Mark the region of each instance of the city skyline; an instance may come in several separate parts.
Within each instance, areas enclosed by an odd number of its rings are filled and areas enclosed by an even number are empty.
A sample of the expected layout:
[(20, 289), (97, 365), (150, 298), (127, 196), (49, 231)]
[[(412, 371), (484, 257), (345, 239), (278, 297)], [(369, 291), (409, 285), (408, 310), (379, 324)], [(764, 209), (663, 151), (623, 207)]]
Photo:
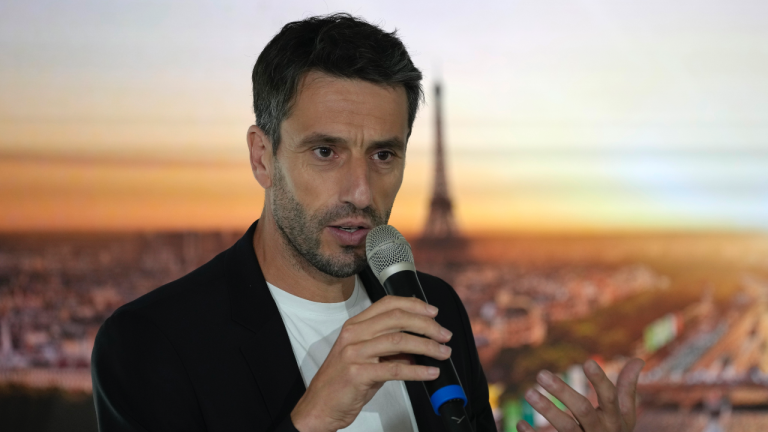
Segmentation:
[[(520, 417), (545, 428), (546, 424), (522, 398), (523, 390), (534, 384), (536, 373), (541, 367), (558, 374), (593, 403), (598, 403), (579, 366), (588, 357), (600, 362), (612, 380), (630, 356), (640, 356), (648, 363), (641, 377), (639, 431), (677, 430), (669, 423), (695, 421), (699, 423), (720, 423), (727, 430), (747, 430), (745, 424), (765, 424), (768, 321), (764, 316), (768, 297), (767, 237), (741, 234), (638, 235), (600, 236), (535, 236), (508, 238), (465, 239), (461, 262), (429, 247), (415, 247), (414, 254), (419, 269), (442, 278), (453, 287), (466, 308), (481, 361), (490, 386), (492, 405), (504, 431), (511, 431)], [(13, 389), (9, 397), (24, 400), (26, 392), (61, 392), (91, 401), (90, 355), (97, 329), (119, 306), (193, 270), (239, 238), (238, 232), (180, 233), (6, 233), (0, 235), (0, 386)], [(77, 430), (94, 430), (93, 406), (67, 406), (68, 414), (87, 424)], [(10, 415), (13, 424), (31, 416), (23, 413)], [(42, 407), (34, 416), (54, 417)]]

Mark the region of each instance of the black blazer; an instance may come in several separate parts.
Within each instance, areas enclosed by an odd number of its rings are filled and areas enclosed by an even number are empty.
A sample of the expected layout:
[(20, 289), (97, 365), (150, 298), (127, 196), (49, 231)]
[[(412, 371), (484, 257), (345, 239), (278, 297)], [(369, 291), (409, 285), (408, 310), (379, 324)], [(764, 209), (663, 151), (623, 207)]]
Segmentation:
[[(252, 245), (255, 223), (234, 245), (188, 275), (161, 287), (119, 308), (99, 329), (92, 355), (93, 393), (100, 431), (192, 432), (197, 431), (296, 431), (290, 419), (290, 412), (306, 390), (283, 321), (267, 287)], [(452, 359), (468, 398), (467, 411), (476, 432), (496, 430), (488, 400), (487, 383), (479, 362), (467, 314), (454, 290), (442, 280), (420, 272), (419, 278), (428, 300), (439, 308), (438, 322), (453, 332)], [(433, 412), (422, 384), (418, 382), (405, 382), (420, 432), (444, 430), (442, 420)], [(373, 302), (383, 295), (383, 289), (369, 270), (360, 274)]]

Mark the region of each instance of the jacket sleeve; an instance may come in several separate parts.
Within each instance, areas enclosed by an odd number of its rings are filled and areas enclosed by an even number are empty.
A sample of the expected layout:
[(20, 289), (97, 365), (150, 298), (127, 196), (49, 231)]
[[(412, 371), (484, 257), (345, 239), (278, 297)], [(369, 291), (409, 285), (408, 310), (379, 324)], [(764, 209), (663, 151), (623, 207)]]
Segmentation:
[(467, 312), (460, 299), (453, 289), (449, 287), (452, 293), (458, 309), (462, 326), (465, 330), (467, 350), (471, 372), (470, 379), (468, 386), (473, 407), (469, 415), (475, 432), (497, 432), (496, 424), (493, 415), (489, 400), (489, 391), (487, 381), (480, 362), (471, 327)]
[(93, 393), (99, 430), (103, 432), (144, 432), (205, 431), (205, 426), (194, 390), (179, 356), (166, 336), (146, 317), (131, 311), (119, 310), (104, 323), (98, 332), (92, 354), (92, 370)]

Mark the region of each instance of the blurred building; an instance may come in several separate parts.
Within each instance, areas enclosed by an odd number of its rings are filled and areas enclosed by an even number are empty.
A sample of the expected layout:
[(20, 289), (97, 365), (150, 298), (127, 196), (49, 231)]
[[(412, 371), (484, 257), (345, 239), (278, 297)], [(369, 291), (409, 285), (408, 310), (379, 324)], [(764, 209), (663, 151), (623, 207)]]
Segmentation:
[(239, 233), (190, 233), (138, 234), (20, 234), (0, 236), (0, 383), (14, 383), (35, 387), (60, 387), (68, 389), (90, 391), (90, 356), (97, 331), (103, 322), (115, 309), (145, 293), (177, 278), (208, 260), (237, 240)]

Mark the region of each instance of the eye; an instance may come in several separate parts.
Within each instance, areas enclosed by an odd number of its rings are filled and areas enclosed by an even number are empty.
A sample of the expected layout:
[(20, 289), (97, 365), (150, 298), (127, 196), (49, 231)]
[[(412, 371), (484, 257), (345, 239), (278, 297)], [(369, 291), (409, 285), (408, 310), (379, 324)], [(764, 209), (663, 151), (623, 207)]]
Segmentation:
[(326, 159), (330, 158), (333, 154), (333, 150), (329, 147), (318, 147), (313, 150), (313, 151), (319, 158)]
[(380, 151), (376, 153), (375, 152), (374, 158), (381, 161), (386, 161), (391, 159), (394, 155), (391, 151)]

